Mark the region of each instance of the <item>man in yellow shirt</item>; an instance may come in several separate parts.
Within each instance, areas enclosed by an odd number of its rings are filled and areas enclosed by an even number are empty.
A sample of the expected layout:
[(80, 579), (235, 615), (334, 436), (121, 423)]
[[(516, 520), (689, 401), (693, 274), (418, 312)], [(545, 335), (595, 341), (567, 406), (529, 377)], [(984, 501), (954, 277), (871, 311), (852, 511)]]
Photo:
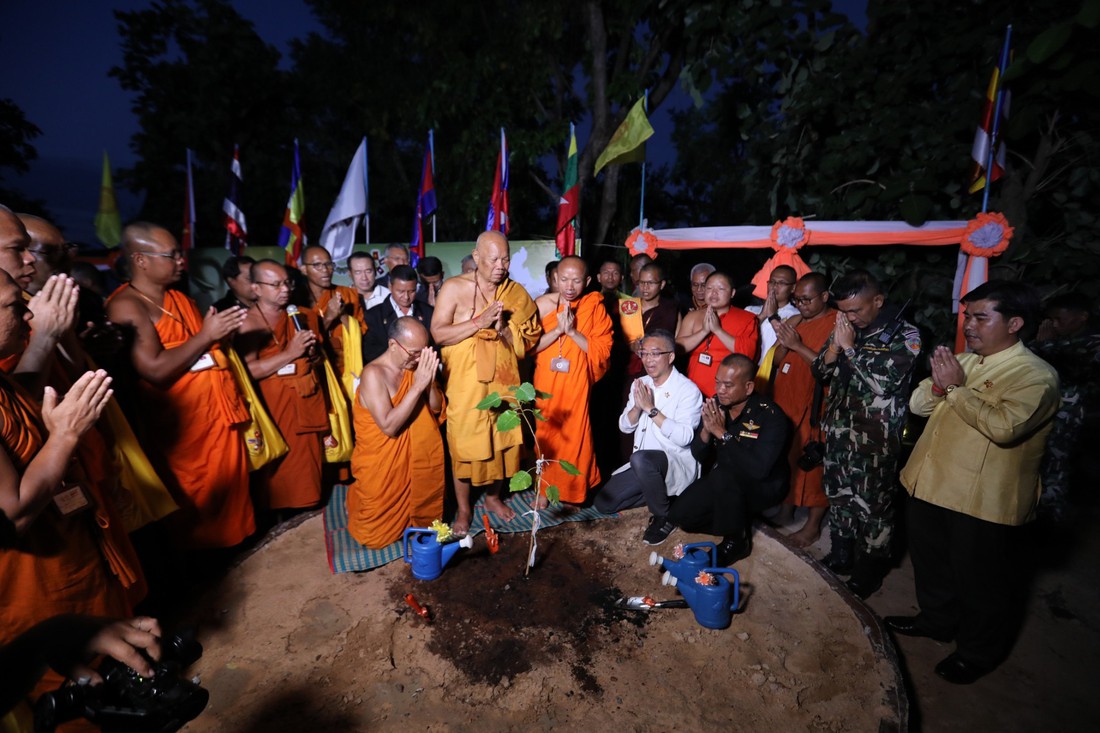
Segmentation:
[(1039, 468), (1051, 422), (1059, 404), (1057, 372), (1023, 345), (1021, 335), (1038, 324), (1039, 298), (1033, 289), (1021, 283), (993, 280), (973, 290), (961, 300), (965, 307), (964, 333), (971, 352), (954, 356), (946, 346), (938, 347), (931, 356), (932, 376), (924, 380), (909, 399), (912, 412), (930, 418), (899, 478), (912, 497), (908, 507), (909, 546), (920, 613), (913, 617), (887, 616), (885, 624), (897, 634), (957, 641), (956, 651), (937, 664), (935, 673), (951, 683), (968, 684), (989, 672), (1007, 656), (1014, 636), (1013, 620), (1019, 607), (1013, 592), (1012, 555), (1017, 526), (1031, 519), (1040, 493)]

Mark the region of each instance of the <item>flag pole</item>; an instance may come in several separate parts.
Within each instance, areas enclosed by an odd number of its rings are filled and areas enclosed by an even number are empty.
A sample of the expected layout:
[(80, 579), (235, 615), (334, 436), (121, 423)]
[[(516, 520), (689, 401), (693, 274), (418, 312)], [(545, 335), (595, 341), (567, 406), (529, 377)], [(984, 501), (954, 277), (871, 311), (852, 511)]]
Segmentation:
[[(646, 160), (644, 152), (641, 169), (641, 189), (640, 200), (639, 223), (639, 227), (644, 226), (645, 219), (644, 214), (645, 187), (646, 177)], [(643, 108), (644, 112), (648, 115), (648, 89), (646, 89), (644, 97)]]
[(1012, 26), (1010, 23), (1007, 27), (1001, 54), (999, 66), (994, 111), (985, 171), (986, 181), (985, 189), (983, 193), (982, 212), (987, 212), (991, 185), (992, 181), (993, 166), (999, 141), (999, 132), (1004, 96), (1004, 76), (1008, 63), (1012, 30)]
[[(434, 189), (435, 167), (434, 144), (434, 129), (430, 129), (428, 136), (428, 144), (431, 170), (433, 179), (433, 191)], [(436, 234), (436, 224), (438, 205), (436, 209), (432, 214), (432, 240), (434, 244), (437, 241)]]

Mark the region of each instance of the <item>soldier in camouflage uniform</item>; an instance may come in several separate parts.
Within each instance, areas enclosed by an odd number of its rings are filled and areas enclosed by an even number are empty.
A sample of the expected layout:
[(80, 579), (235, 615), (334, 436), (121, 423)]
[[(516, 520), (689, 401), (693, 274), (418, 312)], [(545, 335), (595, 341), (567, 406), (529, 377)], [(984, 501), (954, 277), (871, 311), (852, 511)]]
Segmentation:
[(1089, 301), (1085, 296), (1071, 292), (1051, 299), (1045, 304), (1045, 318), (1040, 326), (1037, 340), (1031, 346), (1032, 350), (1058, 371), (1062, 405), (1056, 415), (1047, 443), (1040, 474), (1043, 489), (1038, 508), (1041, 515), (1055, 521), (1068, 519), (1073, 462), (1076, 458), (1087, 411), (1097, 407), (1100, 390), (1097, 375), (1100, 371), (1100, 335), (1089, 328)]
[(921, 348), (919, 331), (903, 319), (897, 309), (886, 304), (880, 283), (866, 271), (856, 270), (839, 280), (832, 289), (832, 299), (838, 306), (835, 328), (811, 368), (816, 378), (829, 384), (829, 397), (823, 425), (825, 433), (824, 488), (829, 501), (832, 549), (824, 564), (838, 574), (852, 574), (847, 586), (863, 599), (879, 588), (890, 566), (891, 541), (894, 525), (897, 469), (901, 434), (907, 415), (911, 373)]

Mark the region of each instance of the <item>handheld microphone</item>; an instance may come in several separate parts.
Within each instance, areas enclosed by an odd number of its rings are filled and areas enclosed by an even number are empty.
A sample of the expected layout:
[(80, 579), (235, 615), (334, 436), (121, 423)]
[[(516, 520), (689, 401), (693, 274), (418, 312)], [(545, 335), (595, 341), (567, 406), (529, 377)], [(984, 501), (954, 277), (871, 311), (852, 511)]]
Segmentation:
[(302, 318), (299, 310), (296, 305), (291, 304), (286, 307), (286, 311), (294, 326), (296, 331), (300, 331), (307, 330), (307, 327)]

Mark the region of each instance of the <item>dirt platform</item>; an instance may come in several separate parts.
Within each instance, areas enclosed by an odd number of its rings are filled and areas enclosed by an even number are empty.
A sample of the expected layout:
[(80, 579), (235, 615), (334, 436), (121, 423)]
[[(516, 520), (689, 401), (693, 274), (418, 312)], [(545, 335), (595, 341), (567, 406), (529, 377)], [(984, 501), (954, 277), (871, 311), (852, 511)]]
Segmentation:
[[(831, 731), (904, 730), (907, 708), (893, 649), (877, 627), (810, 566), (769, 536), (757, 533), (753, 556), (738, 564), (744, 589), (743, 610), (724, 631), (699, 627), (689, 610), (629, 612), (612, 607), (617, 596), (650, 595), (663, 600), (678, 594), (659, 585), (659, 571), (648, 564), (649, 549), (639, 541), (646, 517), (638, 510), (619, 520), (561, 525), (539, 533), (539, 565), (523, 579), (527, 535), (503, 535), (501, 553), (489, 556), (482, 539), (458, 556), (435, 582), (414, 581), (402, 562), (369, 573), (332, 576), (326, 566), (320, 515), (282, 533), (247, 557), (197, 605), (194, 617), (206, 653), (193, 669), (212, 694), (208, 709), (188, 727), (188, 731), (425, 730), (435, 731), (598, 730), (604, 725), (634, 731), (707, 730), (808, 730)], [(402, 598), (410, 592), (434, 614), (431, 625), (413, 613)], [(659, 550), (669, 555), (675, 542), (705, 539), (677, 533)]]

